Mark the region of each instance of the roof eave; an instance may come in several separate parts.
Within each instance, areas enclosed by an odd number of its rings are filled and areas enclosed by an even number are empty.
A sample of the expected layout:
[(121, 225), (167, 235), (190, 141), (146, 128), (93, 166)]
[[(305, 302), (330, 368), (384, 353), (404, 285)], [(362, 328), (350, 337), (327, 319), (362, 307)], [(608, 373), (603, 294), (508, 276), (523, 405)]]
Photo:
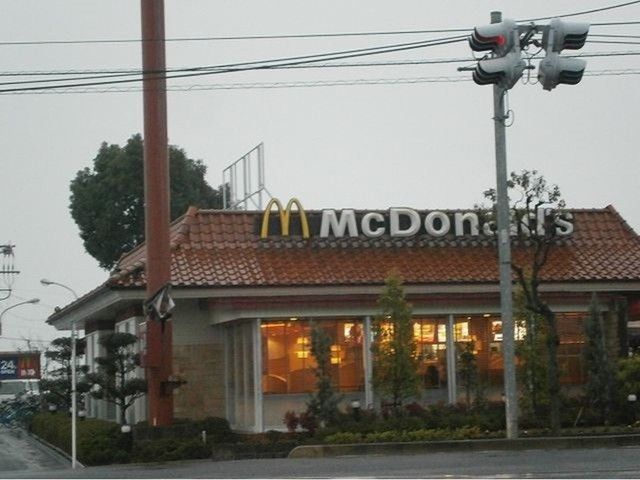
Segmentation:
[(87, 321), (114, 318), (117, 311), (128, 304), (145, 301), (145, 290), (140, 288), (120, 289), (115, 289), (107, 285), (104, 285), (91, 294), (83, 297), (50, 316), (47, 320), (48, 323), (58, 330), (71, 330), (73, 323), (79, 329), (83, 329)]

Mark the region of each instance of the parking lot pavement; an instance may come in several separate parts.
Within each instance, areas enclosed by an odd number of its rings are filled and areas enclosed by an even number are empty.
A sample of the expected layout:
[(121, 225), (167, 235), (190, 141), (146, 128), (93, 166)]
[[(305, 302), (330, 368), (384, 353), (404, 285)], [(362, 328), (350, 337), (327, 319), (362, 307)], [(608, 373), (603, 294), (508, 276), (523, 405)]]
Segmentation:
[(0, 477), (12, 477), (12, 474), (43, 471), (61, 469), (69, 468), (69, 461), (59, 454), (46, 447), (31, 437), (24, 431), (17, 429), (9, 429), (0, 425)]

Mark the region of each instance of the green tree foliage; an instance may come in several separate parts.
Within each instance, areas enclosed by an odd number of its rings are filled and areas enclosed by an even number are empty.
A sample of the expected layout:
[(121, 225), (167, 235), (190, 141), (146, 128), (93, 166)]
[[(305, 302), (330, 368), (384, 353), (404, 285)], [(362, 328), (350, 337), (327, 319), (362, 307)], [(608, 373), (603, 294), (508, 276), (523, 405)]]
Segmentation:
[(584, 325), (586, 340), (584, 352), (585, 363), (588, 375), (586, 389), (586, 397), (592, 408), (596, 411), (603, 422), (608, 424), (615, 397), (614, 371), (607, 352), (605, 331), (599, 303), (595, 292), (591, 301), (589, 313)]
[(640, 398), (640, 355), (634, 355), (634, 356), (618, 360), (618, 369), (616, 374), (616, 378), (619, 383), (619, 392), (622, 396), (622, 400), (626, 403), (628, 395), (633, 394)]
[(121, 425), (126, 423), (126, 411), (137, 399), (145, 394), (147, 390), (146, 380), (135, 376), (139, 363), (139, 355), (134, 352), (134, 347), (137, 342), (137, 337), (131, 333), (115, 332), (104, 336), (99, 341), (105, 352), (104, 356), (94, 358), (98, 366), (97, 372), (91, 373), (87, 376), (92, 385), (99, 388), (91, 388), (91, 395), (96, 398), (103, 399), (119, 407)]
[(316, 368), (313, 370), (316, 377), (316, 389), (307, 405), (307, 413), (317, 419), (320, 426), (330, 425), (337, 418), (339, 398), (335, 394), (331, 379), (331, 346), (333, 342), (331, 337), (322, 326), (314, 322), (311, 332), (311, 352), (316, 361)]
[[(512, 267), (523, 293), (524, 309), (544, 319), (546, 331), (547, 371), (547, 385), (550, 401), (550, 426), (553, 432), (557, 434), (560, 428), (560, 410), (561, 404), (560, 375), (558, 357), (559, 338), (555, 314), (540, 294), (541, 272), (549, 257), (551, 250), (558, 241), (557, 221), (566, 215), (565, 204), (558, 186), (548, 184), (545, 178), (536, 171), (523, 170), (520, 174), (512, 172), (508, 184), (509, 197), (514, 239), (514, 249), (520, 249), (528, 253), (521, 264), (512, 259)], [(494, 188), (484, 192), (484, 196), (494, 204), (491, 208), (481, 208), (486, 216), (495, 218), (497, 196)]]
[(374, 389), (379, 392), (382, 398), (390, 396), (393, 407), (398, 407), (408, 398), (417, 394), (419, 387), (418, 369), (416, 352), (417, 348), (413, 333), (413, 324), (411, 320), (411, 305), (406, 301), (401, 279), (397, 274), (392, 274), (385, 280), (385, 287), (378, 301), (381, 314), (374, 319), (373, 326), (374, 341), (371, 348), (373, 356), (373, 381)]
[(546, 330), (544, 319), (540, 316), (524, 308), (524, 297), (520, 288), (515, 296), (516, 313), (515, 317), (518, 327), (524, 328), (525, 336), (516, 344), (516, 354), (519, 360), (517, 378), (521, 392), (520, 407), (523, 416), (529, 416), (534, 423), (548, 415), (549, 405), (549, 398), (547, 377)]
[[(130, 250), (144, 240), (144, 191), (143, 168), (143, 139), (138, 133), (129, 139), (124, 147), (103, 143), (93, 161), (93, 167), (80, 170), (71, 182), (70, 210), (72, 217), (80, 229), (80, 236), (88, 253), (98, 260), (101, 268), (111, 269), (123, 253)], [(189, 206), (194, 205), (203, 208), (222, 208), (221, 192), (212, 188), (205, 180), (206, 166), (199, 160), (190, 159), (181, 148), (169, 146), (171, 205), (170, 215), (172, 220), (184, 214)]]
[[(57, 406), (60, 411), (68, 411), (71, 406), (72, 378), (71, 366), (72, 346), (71, 337), (60, 337), (53, 340), (45, 353), (45, 357), (49, 368), (45, 377), (40, 382), (40, 390), (46, 402)], [(82, 377), (87, 371), (87, 367), (83, 365), (76, 365), (76, 371), (77, 403), (81, 406), (83, 395), (89, 390), (89, 385)], [(84, 356), (85, 346), (85, 339), (76, 339), (76, 357)]]

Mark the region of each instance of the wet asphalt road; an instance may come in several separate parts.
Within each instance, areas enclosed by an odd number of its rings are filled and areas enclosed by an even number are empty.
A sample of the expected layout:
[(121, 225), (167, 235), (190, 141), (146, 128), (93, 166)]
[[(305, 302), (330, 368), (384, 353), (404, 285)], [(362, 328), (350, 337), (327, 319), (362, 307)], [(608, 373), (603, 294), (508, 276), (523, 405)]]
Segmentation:
[(69, 468), (69, 463), (65, 458), (53, 451), (43, 446), (24, 432), (20, 430), (11, 430), (0, 425), (0, 477), (9, 478), (19, 475), (32, 473), (35, 475), (45, 472), (54, 472), (57, 470)]
[(36, 465), (29, 466), (28, 470), (0, 472), (0, 477), (21, 478), (234, 478), (640, 478), (640, 447), (618, 447), (613, 448), (489, 451), (443, 452), (409, 455), (384, 455), (325, 458), (244, 460), (215, 462), (207, 460), (176, 462), (161, 464), (100, 466), (75, 470), (55, 468), (48, 470)]

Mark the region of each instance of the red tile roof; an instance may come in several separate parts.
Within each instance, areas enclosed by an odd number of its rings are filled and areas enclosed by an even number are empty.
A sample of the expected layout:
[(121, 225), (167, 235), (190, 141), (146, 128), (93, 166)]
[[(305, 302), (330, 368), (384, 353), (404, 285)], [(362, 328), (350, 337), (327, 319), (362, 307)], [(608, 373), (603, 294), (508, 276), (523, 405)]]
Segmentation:
[[(306, 240), (299, 237), (260, 239), (258, 229), (263, 212), (202, 210), (193, 208), (171, 225), (172, 283), (178, 287), (347, 285), (381, 284), (391, 270), (397, 270), (408, 284), (436, 284), (498, 282), (497, 255), (493, 240), (486, 237), (469, 238), (449, 236), (438, 239), (422, 236), (406, 239), (392, 239), (386, 236), (375, 239), (358, 238), (330, 239), (311, 238)], [(542, 274), (542, 280), (562, 282), (609, 281), (640, 281), (640, 237), (630, 228), (612, 206), (601, 209), (570, 210), (574, 216), (574, 233), (554, 247)], [(146, 257), (146, 246), (142, 245), (122, 257), (107, 284), (113, 287), (141, 287), (145, 284), (144, 268)], [(522, 246), (513, 251), (514, 260), (519, 263), (529, 252)]]

